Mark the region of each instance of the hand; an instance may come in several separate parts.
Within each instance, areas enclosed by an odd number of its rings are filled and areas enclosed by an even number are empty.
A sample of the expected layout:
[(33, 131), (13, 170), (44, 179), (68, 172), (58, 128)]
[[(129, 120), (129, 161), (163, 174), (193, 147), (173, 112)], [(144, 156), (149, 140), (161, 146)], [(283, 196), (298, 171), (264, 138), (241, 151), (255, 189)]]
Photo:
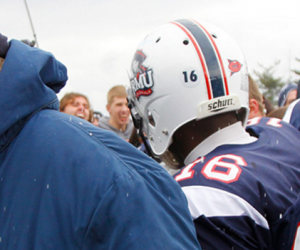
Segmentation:
[(9, 43), (7, 41), (7, 37), (5, 36), (0, 33), (0, 57), (5, 58), (8, 50), (9, 48)]

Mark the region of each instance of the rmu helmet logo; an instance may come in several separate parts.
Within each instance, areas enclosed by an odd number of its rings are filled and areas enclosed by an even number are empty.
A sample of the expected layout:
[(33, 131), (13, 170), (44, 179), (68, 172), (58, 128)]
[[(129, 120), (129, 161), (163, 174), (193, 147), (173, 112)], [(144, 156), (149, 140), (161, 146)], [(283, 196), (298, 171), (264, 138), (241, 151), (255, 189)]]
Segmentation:
[(231, 73), (230, 77), (231, 76), (235, 73), (239, 72), (242, 66), (243, 66), (240, 62), (236, 60), (232, 60), (228, 59), (229, 64), (228, 67), (230, 69)]
[(154, 85), (153, 81), (152, 70), (147, 68), (148, 67), (143, 66), (143, 64), (146, 59), (146, 55), (141, 51), (137, 51), (132, 62), (132, 65), (133, 79), (131, 79), (131, 85), (137, 99), (139, 99), (141, 95), (142, 96), (148, 96), (152, 94), (153, 90), (152, 89)]

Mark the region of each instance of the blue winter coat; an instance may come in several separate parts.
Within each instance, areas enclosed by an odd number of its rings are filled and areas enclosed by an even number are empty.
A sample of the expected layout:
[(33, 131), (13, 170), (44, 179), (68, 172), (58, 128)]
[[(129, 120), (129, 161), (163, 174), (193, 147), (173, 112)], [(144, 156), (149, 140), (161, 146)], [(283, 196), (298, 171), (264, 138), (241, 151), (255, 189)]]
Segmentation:
[(194, 226), (188, 210), (186, 199), (180, 187), (166, 171), (153, 160), (113, 133), (99, 128), (79, 118), (58, 112), (59, 103), (56, 94), (65, 84), (67, 77), (66, 68), (49, 53), (28, 46), (13, 39), (0, 75), (0, 239), (0, 249), (11, 250), (54, 250), (83, 249), (90, 250), (97, 249), (110, 250), (121, 249), (132, 250), (185, 249), (189, 250), (200, 249), (195, 234)]

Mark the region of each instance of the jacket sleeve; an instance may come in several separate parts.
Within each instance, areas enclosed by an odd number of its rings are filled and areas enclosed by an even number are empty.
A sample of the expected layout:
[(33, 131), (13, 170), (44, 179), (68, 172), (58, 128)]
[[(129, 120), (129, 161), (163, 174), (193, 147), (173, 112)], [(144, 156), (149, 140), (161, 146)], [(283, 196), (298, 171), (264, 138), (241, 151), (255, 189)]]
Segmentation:
[[(87, 245), (95, 247), (91, 249), (146, 250), (169, 249), (175, 250), (178, 249), (201, 249), (195, 235), (195, 231), (193, 222), (187, 208), (185, 197), (180, 194), (176, 193), (176, 185), (174, 191), (170, 190), (165, 192), (157, 187), (153, 186), (132, 172), (128, 172), (117, 179), (114, 184), (104, 196), (92, 219), (86, 238)], [(170, 183), (170, 189), (174, 183)]]

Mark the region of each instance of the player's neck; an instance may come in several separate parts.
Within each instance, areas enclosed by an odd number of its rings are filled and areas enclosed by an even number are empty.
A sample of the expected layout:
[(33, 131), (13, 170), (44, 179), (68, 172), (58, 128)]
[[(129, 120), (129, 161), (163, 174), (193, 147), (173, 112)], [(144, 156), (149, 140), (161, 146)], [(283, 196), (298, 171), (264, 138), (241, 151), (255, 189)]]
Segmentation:
[(176, 131), (173, 137), (173, 142), (169, 149), (173, 154), (177, 156), (177, 157), (180, 162), (184, 162), (184, 160), (193, 149), (210, 136), (221, 129), (231, 125), (239, 121), (238, 120), (232, 111), (231, 113), (226, 113), (211, 117), (206, 118), (198, 121), (194, 120), (186, 124)]

